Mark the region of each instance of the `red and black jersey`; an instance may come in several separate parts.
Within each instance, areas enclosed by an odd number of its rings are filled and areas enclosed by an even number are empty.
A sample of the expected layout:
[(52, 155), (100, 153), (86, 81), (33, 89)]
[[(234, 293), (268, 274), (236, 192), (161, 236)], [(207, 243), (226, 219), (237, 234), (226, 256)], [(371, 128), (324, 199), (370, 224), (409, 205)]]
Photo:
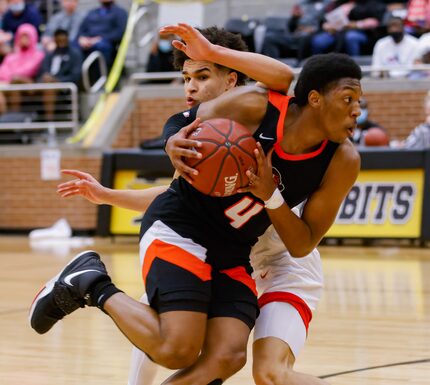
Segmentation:
[[(173, 181), (169, 189), (158, 197), (149, 208), (143, 218), (141, 232), (141, 236), (154, 221), (160, 220), (182, 237), (191, 239), (207, 249), (207, 261), (219, 270), (242, 265), (249, 267), (249, 254), (251, 248), (271, 223), (262, 201), (249, 193), (220, 198), (211, 197), (201, 193), (181, 177)], [(285, 117), (290, 103), (295, 103), (293, 98), (269, 90), (269, 100), (266, 114), (261, 124), (254, 134), (255, 139), (260, 142), (266, 153), (274, 146), (272, 161), (274, 177), (288, 206), (293, 207), (305, 200), (318, 188), (339, 144), (328, 141), (322, 142), (316, 150), (311, 153), (300, 155), (293, 155), (284, 153), (280, 145), (283, 135)], [(190, 122), (194, 120), (196, 108), (180, 116), (181, 122), (185, 116)], [(171, 118), (167, 124), (168, 136), (174, 133), (172, 127), (177, 118)]]

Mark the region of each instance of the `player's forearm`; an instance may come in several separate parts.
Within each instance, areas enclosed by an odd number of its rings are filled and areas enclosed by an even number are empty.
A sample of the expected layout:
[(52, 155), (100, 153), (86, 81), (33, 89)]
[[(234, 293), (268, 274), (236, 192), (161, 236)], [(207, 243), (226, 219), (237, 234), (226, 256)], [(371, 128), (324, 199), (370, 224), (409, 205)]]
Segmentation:
[(120, 190), (108, 189), (104, 200), (104, 204), (142, 212), (146, 211), (146, 210), (155, 198), (166, 190), (168, 186), (158, 186), (150, 188), (141, 190)]
[(280, 208), (273, 210), (267, 210), (269, 216), (275, 228), (290, 254), (294, 257), (299, 258), (308, 255), (319, 243), (320, 239), (315, 239), (308, 225), (300, 218), (292, 212), (285, 202)]
[(252, 79), (265, 84), (270, 89), (277, 91), (287, 91), (294, 77), (294, 75), (290, 67), (283, 63), (267, 56), (255, 53), (249, 52), (238, 51), (216, 45), (212, 52), (210, 60), (226, 67), (234, 69), (245, 74)]

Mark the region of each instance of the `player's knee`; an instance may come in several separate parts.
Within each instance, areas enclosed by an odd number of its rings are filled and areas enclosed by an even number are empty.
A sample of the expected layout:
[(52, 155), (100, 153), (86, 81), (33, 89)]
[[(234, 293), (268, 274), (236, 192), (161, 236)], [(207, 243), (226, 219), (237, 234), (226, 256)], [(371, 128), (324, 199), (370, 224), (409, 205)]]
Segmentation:
[(255, 366), (254, 364), (253, 371), (253, 375), (254, 381), (256, 385), (277, 385), (282, 383), (282, 375), (276, 367), (271, 365), (265, 366)]
[(235, 351), (222, 352), (218, 352), (215, 357), (214, 357), (219, 366), (221, 371), (224, 375), (224, 377), (228, 377), (234, 374), (244, 367), (246, 363), (247, 358), (246, 354), (246, 350), (233, 350)]
[(175, 344), (167, 344), (159, 350), (157, 362), (163, 366), (169, 369), (179, 369), (187, 367), (192, 365), (197, 359), (199, 355), (200, 348), (192, 344), (185, 344), (181, 345)]

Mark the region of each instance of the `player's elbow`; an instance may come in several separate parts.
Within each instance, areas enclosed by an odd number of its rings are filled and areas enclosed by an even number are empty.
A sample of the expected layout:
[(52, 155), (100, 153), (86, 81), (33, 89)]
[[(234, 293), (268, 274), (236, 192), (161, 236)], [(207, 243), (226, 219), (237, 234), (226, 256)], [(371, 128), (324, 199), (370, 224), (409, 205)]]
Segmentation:
[(297, 247), (289, 248), (289, 252), (292, 257), (297, 258), (301, 258), (305, 257), (311, 253), (317, 245), (313, 243), (308, 245), (304, 244), (299, 245), (295, 246)]
[(275, 91), (286, 93), (287, 93), (294, 78), (294, 74), (291, 70), (287, 69), (288, 70), (283, 70), (278, 74), (276, 83), (270, 85), (269, 88)]

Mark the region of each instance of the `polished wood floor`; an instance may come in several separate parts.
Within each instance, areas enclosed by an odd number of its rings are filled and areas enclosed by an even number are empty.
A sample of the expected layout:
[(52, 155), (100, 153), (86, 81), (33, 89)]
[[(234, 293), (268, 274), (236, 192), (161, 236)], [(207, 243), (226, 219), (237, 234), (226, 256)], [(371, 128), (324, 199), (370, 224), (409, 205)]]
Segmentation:
[[(296, 365), (297, 370), (326, 377), (332, 385), (363, 385), (430, 384), (430, 254), (429, 249), (337, 247), (321, 247), (326, 283), (322, 301), (313, 319), (307, 344)], [(130, 352), (130, 345), (107, 316), (95, 309), (78, 310), (43, 336), (38, 335), (27, 325), (28, 308), (34, 295), (43, 283), (57, 272), (79, 249), (53, 242), (31, 249), (27, 237), (0, 237), (0, 385), (43, 385), (126, 385)], [(110, 240), (99, 240), (91, 247), (101, 252), (115, 283), (137, 299), (142, 291), (139, 275), (136, 239), (118, 240), (113, 245)], [(249, 364), (227, 383), (236, 385), (253, 384)], [(161, 371), (158, 384), (168, 372)]]

